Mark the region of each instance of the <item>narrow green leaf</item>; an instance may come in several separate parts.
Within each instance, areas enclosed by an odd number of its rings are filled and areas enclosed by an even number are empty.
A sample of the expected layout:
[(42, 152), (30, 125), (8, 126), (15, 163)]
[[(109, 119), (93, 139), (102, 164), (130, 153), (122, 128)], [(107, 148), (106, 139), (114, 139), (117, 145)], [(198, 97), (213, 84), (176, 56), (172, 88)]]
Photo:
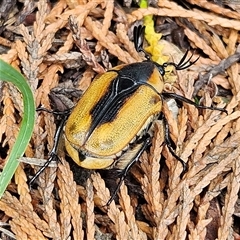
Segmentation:
[(21, 73), (20, 73), (10, 65), (6, 63), (0, 59), (0, 80), (12, 83), (17, 87), (22, 94), (23, 100), (24, 111), (22, 120), (18, 136), (14, 145), (11, 150), (10, 154), (6, 163), (3, 170), (0, 175), (0, 198), (1, 198), (8, 185), (12, 178), (19, 164), (18, 158), (22, 157), (26, 149), (32, 135), (35, 119), (35, 107), (33, 94), (31, 89), (26, 80)]

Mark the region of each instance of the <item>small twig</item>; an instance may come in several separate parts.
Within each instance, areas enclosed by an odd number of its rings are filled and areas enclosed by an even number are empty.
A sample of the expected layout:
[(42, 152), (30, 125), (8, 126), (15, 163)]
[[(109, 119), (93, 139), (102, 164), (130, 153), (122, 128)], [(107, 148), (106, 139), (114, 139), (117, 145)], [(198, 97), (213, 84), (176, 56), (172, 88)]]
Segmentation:
[(219, 64), (213, 67), (212, 68), (209, 72), (203, 75), (200, 74), (198, 79), (195, 84), (195, 89), (193, 95), (194, 97), (202, 87), (209, 82), (209, 80), (213, 78), (213, 77), (229, 68), (232, 65), (240, 60), (240, 47), (239, 45), (235, 53), (227, 58), (222, 60)]

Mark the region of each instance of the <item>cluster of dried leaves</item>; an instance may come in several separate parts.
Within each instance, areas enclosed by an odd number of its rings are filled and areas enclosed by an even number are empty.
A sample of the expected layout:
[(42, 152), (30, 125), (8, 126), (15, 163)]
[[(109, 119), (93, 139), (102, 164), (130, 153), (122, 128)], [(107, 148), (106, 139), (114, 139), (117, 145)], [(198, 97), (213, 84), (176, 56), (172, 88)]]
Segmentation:
[[(76, 1), (63, 0), (51, 2), (39, 1), (25, 1), (20, 12), (15, 0), (7, 10), (1, 6), (1, 31), (0, 44), (2, 53), (0, 57), (21, 71), (29, 81), (35, 96), (36, 105), (50, 109), (48, 93), (62, 81), (70, 80), (70, 85), (84, 91), (89, 85), (96, 72), (100, 73), (111, 66), (111, 60), (114, 56), (124, 63), (142, 61), (128, 36), (132, 31), (132, 24), (150, 14), (156, 15), (156, 25), (166, 22), (183, 29), (182, 34), (201, 57), (193, 67), (178, 73), (178, 80), (171, 90), (188, 98), (195, 92), (194, 81), (199, 79), (196, 85), (199, 89), (208, 82), (202, 93), (205, 105), (211, 105), (213, 100), (219, 103), (218, 107), (226, 107), (228, 114), (209, 110), (199, 111), (195, 107), (183, 104), (176, 119), (165, 105), (164, 112), (170, 126), (171, 136), (176, 146), (176, 153), (189, 164), (189, 171), (181, 178), (182, 166), (172, 156), (164, 144), (161, 124), (156, 123), (156, 130), (151, 149), (141, 157), (140, 161), (131, 171), (135, 184), (142, 187), (142, 192), (128, 194), (128, 187), (123, 184), (119, 194), (119, 203), (112, 202), (109, 207), (104, 206), (111, 196), (104, 181), (98, 173), (93, 173), (82, 186), (75, 183), (69, 164), (63, 157), (57, 167), (48, 168), (39, 178), (39, 188), (30, 190), (27, 181), (32, 171), (27, 163), (21, 164), (16, 173), (14, 181), (0, 201), (1, 237), (6, 239), (14, 232), (16, 239), (187, 239), (239, 239), (239, 200), (238, 196), (240, 181), (240, 113), (239, 108), (240, 92), (239, 57), (238, 45), (240, 41), (240, 15), (237, 11), (237, 1), (221, 1), (229, 6), (194, 0), (184, 1), (186, 8), (168, 0), (162, 0), (147, 9), (123, 9), (111, 0)], [(11, 149), (18, 131), (22, 107), (21, 96), (11, 85), (3, 85), (1, 89), (1, 118), (0, 122), (1, 152)], [(33, 136), (25, 155), (31, 158), (46, 159), (51, 149), (56, 128), (53, 115), (45, 112), (38, 112)], [(168, 45), (165, 49), (175, 59), (180, 50)], [(220, 86), (226, 96), (212, 98)], [(1, 166), (4, 166), (5, 156), (1, 153)], [(161, 155), (167, 161), (159, 161)]]

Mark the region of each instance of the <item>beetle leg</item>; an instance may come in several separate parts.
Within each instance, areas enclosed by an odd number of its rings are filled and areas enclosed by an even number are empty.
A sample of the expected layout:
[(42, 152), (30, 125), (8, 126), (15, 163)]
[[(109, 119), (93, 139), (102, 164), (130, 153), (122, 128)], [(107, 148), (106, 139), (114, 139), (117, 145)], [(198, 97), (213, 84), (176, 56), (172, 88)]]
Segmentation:
[(165, 142), (170, 152), (173, 156), (174, 157), (180, 162), (181, 162), (181, 163), (183, 167), (183, 172), (182, 174), (186, 172), (187, 172), (188, 168), (187, 163), (182, 160), (178, 155), (177, 156), (174, 150), (173, 150), (170, 138), (170, 134), (169, 127), (167, 120), (162, 112), (162, 117), (164, 124), (165, 130), (164, 128), (165, 132)]
[(186, 98), (180, 95), (173, 93), (168, 93), (164, 92), (163, 91), (162, 96), (169, 98), (174, 98), (180, 101), (185, 102), (196, 107), (196, 108), (203, 109), (217, 110), (222, 112), (226, 112), (224, 113), (228, 114), (227, 110), (223, 109), (224, 108), (211, 107), (199, 105), (189, 99)]
[(120, 178), (116, 188), (114, 191), (114, 192), (111, 197), (108, 201), (106, 205), (107, 206), (109, 206), (114, 199), (117, 194), (118, 193), (121, 186), (126, 177), (127, 174), (129, 170), (135, 162), (137, 162), (141, 155), (146, 149), (150, 144), (151, 143), (151, 139), (149, 135), (148, 135), (146, 139), (145, 138), (143, 144), (140, 149), (137, 153), (135, 157), (128, 163), (126, 167), (122, 170)]
[(50, 153), (50, 156), (43, 166), (41, 167), (30, 181), (29, 184), (30, 188), (32, 186), (34, 182), (39, 176), (48, 166), (52, 161), (56, 160), (60, 161), (60, 160), (57, 153), (60, 139), (62, 135), (62, 133), (64, 126), (69, 114), (65, 114), (61, 120), (60, 124), (55, 133), (54, 140), (54, 144), (52, 149)]

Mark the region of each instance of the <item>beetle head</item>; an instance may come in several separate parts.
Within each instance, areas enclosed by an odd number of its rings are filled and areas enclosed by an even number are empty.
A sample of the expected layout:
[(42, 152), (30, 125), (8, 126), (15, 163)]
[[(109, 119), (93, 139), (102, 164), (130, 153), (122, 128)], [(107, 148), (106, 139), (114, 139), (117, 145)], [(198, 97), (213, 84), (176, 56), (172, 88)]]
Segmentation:
[(134, 27), (134, 41), (135, 49), (139, 52), (143, 52), (145, 56), (148, 61), (152, 61), (155, 64), (158, 69), (160, 74), (163, 76), (165, 75), (165, 70), (167, 67), (168, 66), (174, 66), (176, 70), (181, 70), (185, 69), (189, 67), (198, 61), (199, 57), (195, 60), (192, 63), (191, 61), (193, 54), (187, 59), (187, 56), (189, 51), (187, 50), (182, 58), (179, 62), (178, 64), (177, 64), (173, 62), (167, 62), (161, 65), (151, 60), (150, 55), (146, 53), (146, 52), (143, 48), (145, 26), (140, 25)]

